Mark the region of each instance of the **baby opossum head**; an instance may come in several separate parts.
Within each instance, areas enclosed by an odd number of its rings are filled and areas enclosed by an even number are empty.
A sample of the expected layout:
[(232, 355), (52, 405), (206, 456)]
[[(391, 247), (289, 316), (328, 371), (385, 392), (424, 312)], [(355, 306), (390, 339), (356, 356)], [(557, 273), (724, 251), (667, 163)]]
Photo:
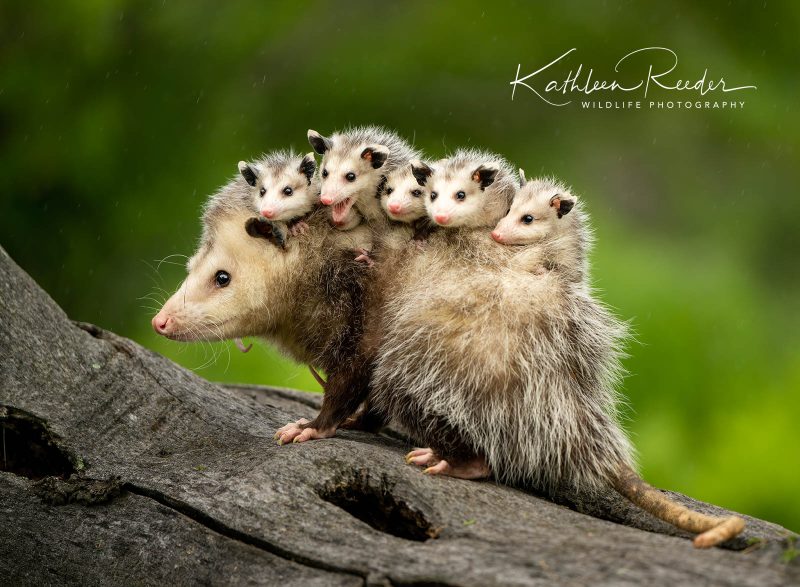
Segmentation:
[(547, 237), (555, 237), (572, 227), (575, 215), (567, 216), (577, 203), (577, 198), (571, 194), (567, 187), (554, 179), (546, 178), (536, 179), (526, 182), (524, 172), (520, 170), (521, 187), (515, 195), (508, 214), (500, 220), (491, 235), (496, 242), (509, 245), (521, 245), (535, 243)]
[(359, 139), (368, 137), (365, 132), (363, 137), (351, 131), (336, 133), (329, 138), (313, 130), (308, 130), (308, 139), (315, 151), (323, 156), (321, 164), (321, 184), (320, 203), (332, 207), (332, 222), (341, 229), (347, 221), (350, 210), (359, 198), (368, 193), (374, 194), (382, 175), (381, 169), (389, 156), (389, 148), (385, 145)]
[(316, 204), (319, 192), (319, 185), (315, 178), (316, 164), (313, 153), (299, 155), (289, 152), (274, 152), (252, 163), (240, 161), (238, 165), (240, 173), (251, 189), (255, 210), (261, 215), (269, 220), (286, 222), (303, 216), (312, 210)]
[(281, 225), (272, 223), (262, 218), (255, 218), (249, 209), (232, 209), (221, 206), (215, 210), (207, 209), (204, 219), (204, 232), (200, 246), (187, 265), (188, 274), (178, 290), (167, 301), (151, 322), (155, 332), (172, 340), (185, 341), (217, 341), (246, 336), (260, 336), (273, 330), (286, 310), (288, 286), (300, 265), (297, 240), (292, 238), (286, 250)]
[(429, 198), (430, 190), (427, 185), (433, 171), (430, 166), (418, 160), (412, 160), (408, 165), (401, 167), (387, 176), (385, 181), (380, 185), (378, 194), (382, 208), (391, 220), (400, 222), (411, 223), (426, 216), (425, 200)]
[(452, 156), (434, 164), (434, 172), (429, 180), (430, 193), (426, 201), (427, 214), (437, 225), (449, 228), (466, 227), (493, 227), (508, 210), (513, 194), (518, 186), (510, 165), (500, 156), (490, 153), (470, 149), (456, 151)]

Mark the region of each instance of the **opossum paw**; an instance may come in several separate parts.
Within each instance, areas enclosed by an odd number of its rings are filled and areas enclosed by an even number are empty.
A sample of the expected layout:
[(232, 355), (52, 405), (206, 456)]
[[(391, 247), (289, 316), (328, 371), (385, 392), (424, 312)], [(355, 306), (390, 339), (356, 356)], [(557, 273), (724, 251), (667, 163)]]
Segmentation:
[(304, 428), (300, 434), (293, 439), (293, 443), (301, 443), (310, 440), (330, 438), (330, 437), (334, 436), (336, 429), (332, 428), (327, 430), (323, 430), (312, 428)]
[(364, 262), (369, 267), (373, 267), (374, 263), (373, 259), (369, 256), (370, 252), (365, 249), (356, 249), (356, 253), (360, 253), (355, 257), (355, 261), (360, 262)]
[(292, 441), (303, 432), (302, 424), (307, 424), (309, 420), (302, 418), (295, 422), (291, 422), (280, 428), (276, 432), (273, 439), (277, 440), (279, 445), (282, 445)]
[(296, 236), (304, 234), (309, 230), (308, 224), (304, 221), (298, 221), (289, 228), (289, 232), (291, 236)]
[(441, 459), (429, 448), (422, 448), (420, 449), (416, 449), (408, 453), (405, 458), (407, 464), (413, 464), (419, 466), (429, 466), (437, 464)]
[(491, 474), (489, 467), (484, 458), (480, 457), (476, 457), (471, 460), (454, 466), (450, 464), (445, 460), (441, 460), (436, 464), (425, 469), (424, 473), (430, 475), (443, 475), (461, 479), (474, 480), (488, 478)]

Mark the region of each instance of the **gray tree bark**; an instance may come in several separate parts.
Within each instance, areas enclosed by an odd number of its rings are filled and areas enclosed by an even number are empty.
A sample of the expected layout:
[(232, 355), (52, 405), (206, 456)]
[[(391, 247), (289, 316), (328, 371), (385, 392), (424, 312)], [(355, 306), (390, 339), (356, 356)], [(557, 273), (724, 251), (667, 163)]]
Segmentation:
[[(375, 435), (345, 431), (328, 440), (279, 447), (272, 438), (275, 429), (292, 419), (314, 416), (320, 397), (287, 389), (215, 385), (131, 341), (91, 325), (74, 323), (0, 248), (0, 421), (3, 453), (0, 474), (0, 576), (3, 584), (190, 584), (199, 583), (337, 585), (671, 585), (702, 584), (754, 586), (800, 584), (800, 559), (793, 559), (795, 535), (776, 525), (745, 516), (748, 526), (743, 536), (719, 549), (696, 551), (686, 536), (611, 493), (590, 498), (562, 497), (570, 507), (492, 483), (428, 477), (402, 460), (410, 445), (397, 434)], [(689, 506), (718, 515), (725, 510), (672, 493)]]

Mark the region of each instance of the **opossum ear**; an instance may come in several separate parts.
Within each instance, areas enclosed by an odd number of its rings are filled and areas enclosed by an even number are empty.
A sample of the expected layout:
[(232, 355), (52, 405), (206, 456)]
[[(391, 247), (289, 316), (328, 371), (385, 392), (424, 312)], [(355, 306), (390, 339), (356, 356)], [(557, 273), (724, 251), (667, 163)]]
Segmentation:
[(247, 220), (245, 224), (245, 230), (251, 237), (258, 238), (264, 238), (281, 249), (285, 249), (285, 235), (278, 226), (262, 217), (254, 217)]
[(550, 206), (555, 208), (557, 211), (557, 215), (559, 219), (571, 211), (574, 206), (575, 202), (573, 199), (564, 198), (564, 197), (560, 195), (556, 195), (551, 198), (550, 202)]
[(519, 170), (519, 175), (520, 187), (524, 187), (527, 183), (527, 181), (524, 170), (521, 167)]
[(490, 164), (488, 165), (482, 165), (473, 171), (472, 175), (472, 179), (480, 184), (481, 190), (482, 190), (491, 185), (495, 180), (495, 178), (499, 170), (496, 166)]
[(383, 166), (388, 157), (389, 151), (385, 146), (379, 145), (373, 145), (375, 146), (370, 146), (364, 149), (361, 154), (361, 158), (370, 163), (373, 169), (377, 169)]
[(305, 155), (300, 164), (299, 168), (299, 172), (305, 175), (307, 179), (309, 186), (310, 184), (316, 169), (316, 162), (313, 154), (314, 153), (310, 152)]
[(410, 161), (413, 175), (420, 186), (425, 186), (428, 179), (434, 171), (426, 164), (416, 159)]
[(255, 186), (258, 174), (256, 170), (243, 160), (238, 163), (238, 168), (241, 174), (250, 186)]
[(315, 130), (309, 129), (307, 133), (308, 139), (312, 147), (317, 153), (322, 155), (333, 147), (333, 142), (328, 138), (323, 136)]

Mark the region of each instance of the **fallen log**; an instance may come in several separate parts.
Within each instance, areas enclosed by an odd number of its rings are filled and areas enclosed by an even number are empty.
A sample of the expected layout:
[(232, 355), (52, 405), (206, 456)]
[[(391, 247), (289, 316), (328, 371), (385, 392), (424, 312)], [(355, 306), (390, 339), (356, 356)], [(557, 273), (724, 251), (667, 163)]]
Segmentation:
[[(493, 483), (428, 477), (402, 459), (411, 444), (396, 433), (376, 435), (345, 430), (332, 439), (286, 446), (274, 443), (273, 431), (291, 419), (314, 416), (320, 396), (286, 389), (213, 384), (131, 341), (89, 324), (75, 323), (0, 249), (0, 422), (3, 454), (0, 470), (0, 576), (5, 584), (189, 584), (200, 583), (336, 585), (443, 585), (662, 584), (777, 585), (800, 584), (800, 560), (794, 559), (796, 535), (776, 525), (749, 517), (744, 534), (720, 548), (697, 551), (685, 535), (645, 513), (613, 493), (584, 499), (566, 495), (558, 503)], [(675, 498), (697, 510), (722, 516), (727, 511), (671, 492)]]

